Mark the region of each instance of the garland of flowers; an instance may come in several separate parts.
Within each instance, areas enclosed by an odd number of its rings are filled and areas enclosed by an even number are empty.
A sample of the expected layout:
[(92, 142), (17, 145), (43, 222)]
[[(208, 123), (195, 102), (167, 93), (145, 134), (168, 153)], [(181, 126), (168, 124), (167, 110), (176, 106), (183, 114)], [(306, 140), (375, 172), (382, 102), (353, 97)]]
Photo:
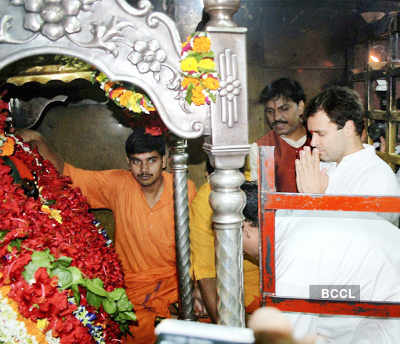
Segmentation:
[(211, 41), (205, 32), (197, 32), (187, 37), (189, 38), (182, 44), (181, 61), (181, 67), (183, 78), (181, 85), (185, 95), (185, 99), (189, 105), (193, 103), (198, 106), (211, 103), (216, 101), (216, 95), (219, 88), (219, 78), (216, 72), (216, 68), (214, 60), (214, 54), (211, 48)]
[[(89, 212), (89, 207), (80, 190), (70, 188), (70, 179), (59, 175), (52, 164), (42, 158), (36, 150), (31, 150), (19, 137), (5, 132), (8, 120), (6, 113), (0, 113), (0, 136), (7, 138), (0, 142), (0, 150), (4, 151), (0, 162), (0, 260), (0, 306), (7, 311), (0, 312), (0, 321), (11, 321), (16, 325), (11, 328), (28, 329), (15, 332), (8, 327), (0, 329), (0, 342), (18, 343), (15, 339), (21, 335), (20, 343), (35, 343), (32, 329), (39, 330), (49, 343), (71, 344), (78, 343), (95, 343), (104, 344), (113, 343), (128, 331), (129, 325), (135, 318), (132, 307), (123, 288), (123, 275), (119, 261), (108, 239), (104, 235), (104, 230)], [(18, 175), (22, 165), (29, 171)], [(12, 147), (14, 149), (4, 149), (5, 145)], [(44, 342), (36, 336), (36, 342)], [(32, 188), (36, 190), (31, 197)]]
[(139, 127), (144, 127), (146, 133), (154, 136), (158, 136), (168, 131), (167, 127), (163, 123), (150, 99), (145, 95), (136, 91), (135, 87), (129, 86), (125, 86), (124, 84), (110, 81), (106, 75), (102, 73), (99, 73), (94, 76), (93, 82), (99, 83), (100, 88), (105, 91), (106, 96), (110, 98), (116, 105), (124, 109), (121, 120), (124, 124), (132, 128)]
[[(186, 101), (190, 106), (193, 103), (198, 106), (215, 102), (217, 93), (220, 86), (215, 64), (214, 59), (214, 54), (211, 48), (211, 41), (205, 32), (197, 32), (187, 37), (189, 38), (182, 44), (181, 59), (181, 70), (182, 76), (181, 89)], [(92, 83), (98, 83), (100, 88), (105, 92), (106, 96), (110, 99), (118, 106), (127, 110), (124, 113), (126, 121), (130, 127), (145, 127), (146, 132), (152, 135), (156, 136), (167, 132), (167, 128), (163, 123), (149, 97), (142, 93), (138, 92), (136, 88), (132, 86), (128, 86), (120, 82), (113, 82), (103, 73), (94, 73)], [(144, 113), (149, 116), (143, 116)]]
[(150, 99), (146, 95), (136, 91), (134, 87), (111, 81), (104, 73), (98, 73), (94, 75), (94, 81), (99, 83), (100, 88), (104, 91), (107, 96), (117, 105), (128, 110), (138, 114), (144, 113), (147, 114), (151, 114), (149, 113), (156, 110)]

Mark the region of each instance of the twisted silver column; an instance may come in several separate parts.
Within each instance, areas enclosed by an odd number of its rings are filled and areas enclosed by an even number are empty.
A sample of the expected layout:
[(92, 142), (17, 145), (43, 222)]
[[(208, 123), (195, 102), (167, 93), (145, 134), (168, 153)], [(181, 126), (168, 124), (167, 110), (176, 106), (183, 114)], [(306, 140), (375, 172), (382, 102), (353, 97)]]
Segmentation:
[(190, 276), (190, 250), (189, 227), (188, 187), (187, 184), (187, 165), (188, 155), (186, 151), (187, 145), (186, 140), (175, 137), (171, 139), (171, 168), (173, 172), (174, 179), (174, 208), (175, 230), (176, 254), (179, 282), (179, 315), (180, 319), (189, 320), (194, 320), (193, 305), (193, 285)]
[(243, 270), (242, 233), (241, 229), (242, 219), (242, 210), (245, 204), (245, 194), (240, 190), (240, 186), (244, 181), (244, 176), (236, 169), (228, 170), (216, 169), (210, 178), (210, 182), (212, 190), (210, 197), (210, 203), (214, 211), (213, 218), (213, 225), (216, 232), (216, 241), (215, 246), (216, 252), (217, 286), (218, 303), (217, 306), (220, 324), (224, 325), (240, 327), (245, 327), (243, 291)]

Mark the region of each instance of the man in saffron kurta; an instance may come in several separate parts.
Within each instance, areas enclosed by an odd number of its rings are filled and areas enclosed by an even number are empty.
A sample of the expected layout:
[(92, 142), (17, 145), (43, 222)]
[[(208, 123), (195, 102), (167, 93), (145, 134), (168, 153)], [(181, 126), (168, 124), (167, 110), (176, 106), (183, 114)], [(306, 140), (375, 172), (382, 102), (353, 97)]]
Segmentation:
[[(66, 175), (70, 176), (75, 187), (79, 187), (88, 200), (89, 205), (93, 208), (107, 208), (113, 211), (115, 222), (115, 247), (123, 268), (127, 294), (134, 307), (137, 317), (138, 326), (132, 326), (131, 331), (134, 337), (127, 337), (126, 344), (150, 344), (155, 342), (154, 325), (156, 317), (170, 317), (168, 306), (178, 300), (178, 282), (176, 266), (174, 219), (173, 178), (171, 174), (162, 171), (165, 142), (161, 136), (156, 137), (145, 133), (143, 129), (137, 128), (126, 141), (126, 151), (130, 170), (89, 171), (77, 168), (64, 162), (45, 147), (38, 147), (42, 154)], [(189, 181), (189, 201), (193, 199), (195, 192), (194, 184)]]

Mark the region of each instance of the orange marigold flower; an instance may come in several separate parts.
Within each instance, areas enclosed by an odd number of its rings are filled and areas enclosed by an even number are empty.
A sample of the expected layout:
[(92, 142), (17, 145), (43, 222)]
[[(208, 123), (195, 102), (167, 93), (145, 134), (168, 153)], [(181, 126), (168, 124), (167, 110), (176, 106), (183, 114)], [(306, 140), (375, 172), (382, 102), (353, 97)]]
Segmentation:
[(14, 153), (15, 143), (13, 139), (9, 137), (7, 137), (5, 141), (2, 144), (2, 137), (0, 137), (0, 156), (9, 156), (13, 154)]
[(205, 104), (205, 96), (203, 92), (203, 87), (199, 85), (194, 88), (192, 92), (192, 100), (195, 105), (201, 105)]
[(110, 93), (110, 97), (113, 99), (117, 98), (122, 95), (123, 91), (124, 93), (124, 88), (117, 88), (113, 90)]
[(185, 89), (191, 84), (193, 84), (193, 86), (197, 86), (201, 83), (200, 82), (198, 79), (190, 77), (186, 77), (182, 80), (181, 84), (184, 89)]
[(210, 76), (204, 79), (203, 79), (202, 83), (204, 87), (209, 89), (212, 90), (217, 90), (219, 87), (219, 80), (213, 77)]
[(109, 81), (105, 83), (104, 86), (104, 91), (107, 92), (111, 89), (109, 88), (112, 88), (113, 84), (114, 83)]
[(196, 52), (201, 53), (205, 53), (209, 51), (211, 46), (211, 42), (209, 38), (204, 36), (202, 37), (196, 37), (193, 42), (193, 50)]
[(121, 105), (126, 107), (128, 104), (130, 97), (132, 97), (134, 92), (127, 90), (120, 96), (119, 101), (119, 102)]

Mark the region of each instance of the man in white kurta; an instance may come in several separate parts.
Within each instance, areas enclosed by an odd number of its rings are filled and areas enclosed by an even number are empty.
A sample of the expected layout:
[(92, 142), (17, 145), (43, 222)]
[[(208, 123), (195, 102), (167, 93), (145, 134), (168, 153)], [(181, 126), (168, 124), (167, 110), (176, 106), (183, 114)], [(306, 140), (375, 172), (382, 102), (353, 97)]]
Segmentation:
[[(398, 214), (343, 212), (331, 212), (311, 211), (282, 212), (277, 217), (276, 225), (277, 269), (277, 296), (310, 297), (309, 284), (355, 284), (361, 287), (361, 300), (400, 302), (400, 256), (398, 248), (400, 241), (400, 230), (385, 219), (398, 224)], [(364, 125), (364, 110), (358, 95), (351, 89), (340, 87), (332, 87), (324, 91), (312, 99), (305, 112), (308, 129), (312, 136), (311, 144), (313, 151), (307, 146), (300, 154), (300, 158), (296, 162), (296, 177), (299, 191), (305, 193), (318, 193), (354, 195), (400, 195), (399, 186), (394, 173), (387, 164), (376, 155), (373, 147), (362, 144), (361, 135)], [(400, 319), (381, 319), (350, 316), (331, 316), (291, 313), (290, 317), (295, 327), (296, 335), (301, 336), (306, 333), (313, 333), (319, 336), (318, 343), (334, 343), (345, 344), (368, 343), (381, 344), (398, 343), (400, 336)], [(329, 164), (321, 167), (320, 160)]]
[[(299, 191), (305, 193), (318, 193), (350, 195), (400, 196), (400, 186), (393, 171), (384, 161), (377, 156), (373, 147), (369, 145), (362, 145), (361, 136), (364, 126), (364, 110), (358, 95), (352, 90), (342, 87), (333, 87), (324, 91), (312, 99), (305, 112), (308, 129), (312, 136), (311, 144), (313, 148), (312, 153), (310, 147), (306, 147), (299, 153), (300, 157), (296, 162), (296, 175)], [(398, 214), (380, 213), (381, 216), (398, 225)]]

